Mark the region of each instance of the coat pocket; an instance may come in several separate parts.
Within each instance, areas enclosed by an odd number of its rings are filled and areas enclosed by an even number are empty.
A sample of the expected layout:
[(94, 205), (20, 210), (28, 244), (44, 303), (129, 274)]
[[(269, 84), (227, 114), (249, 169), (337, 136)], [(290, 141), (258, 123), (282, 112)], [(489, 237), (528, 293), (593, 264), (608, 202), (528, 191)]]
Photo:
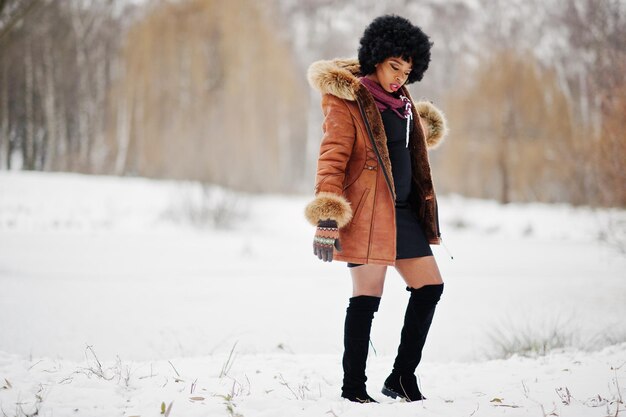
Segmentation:
[[(371, 189), (367, 188), (363, 190), (363, 191), (358, 199), (357, 205), (353, 212), (353, 215), (351, 220), (347, 226), (350, 227), (356, 222), (357, 222), (360, 215), (362, 211), (362, 209), (367, 199), (370, 190)], [(357, 200), (350, 200), (353, 201), (357, 201)]]

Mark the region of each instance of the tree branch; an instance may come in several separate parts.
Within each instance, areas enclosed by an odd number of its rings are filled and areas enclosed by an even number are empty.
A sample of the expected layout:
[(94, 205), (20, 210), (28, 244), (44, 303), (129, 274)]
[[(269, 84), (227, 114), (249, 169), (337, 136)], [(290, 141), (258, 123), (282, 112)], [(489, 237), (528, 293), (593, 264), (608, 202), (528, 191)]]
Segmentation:
[[(5, 27), (0, 27), (0, 43), (2, 43), (5, 37), (18, 22), (25, 17), (34, 10), (35, 10), (36, 6), (43, 4), (43, 0), (33, 0), (22, 8), (17, 10), (14, 15), (8, 17), (8, 21)], [(7, 0), (0, 0), (0, 17), (3, 11), (7, 4)]]

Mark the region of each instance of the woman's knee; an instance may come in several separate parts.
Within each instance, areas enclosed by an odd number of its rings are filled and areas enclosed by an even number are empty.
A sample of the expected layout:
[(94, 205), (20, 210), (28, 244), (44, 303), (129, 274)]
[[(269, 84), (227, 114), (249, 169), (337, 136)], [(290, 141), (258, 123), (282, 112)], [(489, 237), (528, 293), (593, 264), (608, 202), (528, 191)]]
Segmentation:
[(425, 285), (438, 284), (442, 284), (443, 280), (437, 264), (433, 256), (428, 257), (414, 258), (397, 260), (396, 265), (396, 269), (405, 281), (408, 286), (412, 288), (418, 288)]
[(373, 288), (354, 288), (352, 296), (354, 297), (363, 296), (382, 297), (383, 293), (383, 289)]
[(385, 276), (386, 274), (386, 266), (374, 265), (364, 265), (356, 267), (350, 268), (352, 277), (353, 287), (353, 296), (367, 295), (381, 297), (383, 292)]
[(378, 281), (363, 281), (353, 280), (353, 296), (358, 296), (365, 295), (378, 297), (382, 297), (383, 292), (384, 288), (384, 280)]

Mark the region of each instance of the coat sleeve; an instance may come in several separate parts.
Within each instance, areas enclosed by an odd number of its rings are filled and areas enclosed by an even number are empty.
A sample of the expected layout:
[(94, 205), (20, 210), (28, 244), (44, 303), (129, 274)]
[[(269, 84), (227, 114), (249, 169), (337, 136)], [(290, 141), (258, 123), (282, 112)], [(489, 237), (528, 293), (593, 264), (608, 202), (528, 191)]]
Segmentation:
[(322, 108), (324, 116), (323, 133), (317, 167), (315, 190), (315, 198), (305, 207), (305, 216), (310, 223), (316, 226), (320, 220), (335, 220), (340, 228), (348, 224), (352, 217), (352, 209), (349, 202), (343, 195), (343, 186), (346, 167), (352, 151), (356, 136), (356, 130), (353, 118), (346, 104), (342, 99), (330, 94), (325, 94), (322, 98)]

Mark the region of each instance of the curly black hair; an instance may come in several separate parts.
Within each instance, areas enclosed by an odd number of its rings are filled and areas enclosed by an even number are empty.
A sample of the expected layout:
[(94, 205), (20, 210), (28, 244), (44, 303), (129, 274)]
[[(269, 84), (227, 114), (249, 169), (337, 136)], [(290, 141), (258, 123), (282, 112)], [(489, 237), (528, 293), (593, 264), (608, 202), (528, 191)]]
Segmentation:
[(376, 18), (367, 26), (361, 39), (358, 51), (358, 58), (362, 75), (368, 75), (375, 72), (375, 65), (390, 57), (400, 57), (406, 61), (412, 63), (412, 69), (405, 84), (421, 81), (429, 65), (430, 59), (430, 50), (433, 44), (429, 37), (417, 26), (413, 25), (408, 19), (395, 15), (384, 15)]

